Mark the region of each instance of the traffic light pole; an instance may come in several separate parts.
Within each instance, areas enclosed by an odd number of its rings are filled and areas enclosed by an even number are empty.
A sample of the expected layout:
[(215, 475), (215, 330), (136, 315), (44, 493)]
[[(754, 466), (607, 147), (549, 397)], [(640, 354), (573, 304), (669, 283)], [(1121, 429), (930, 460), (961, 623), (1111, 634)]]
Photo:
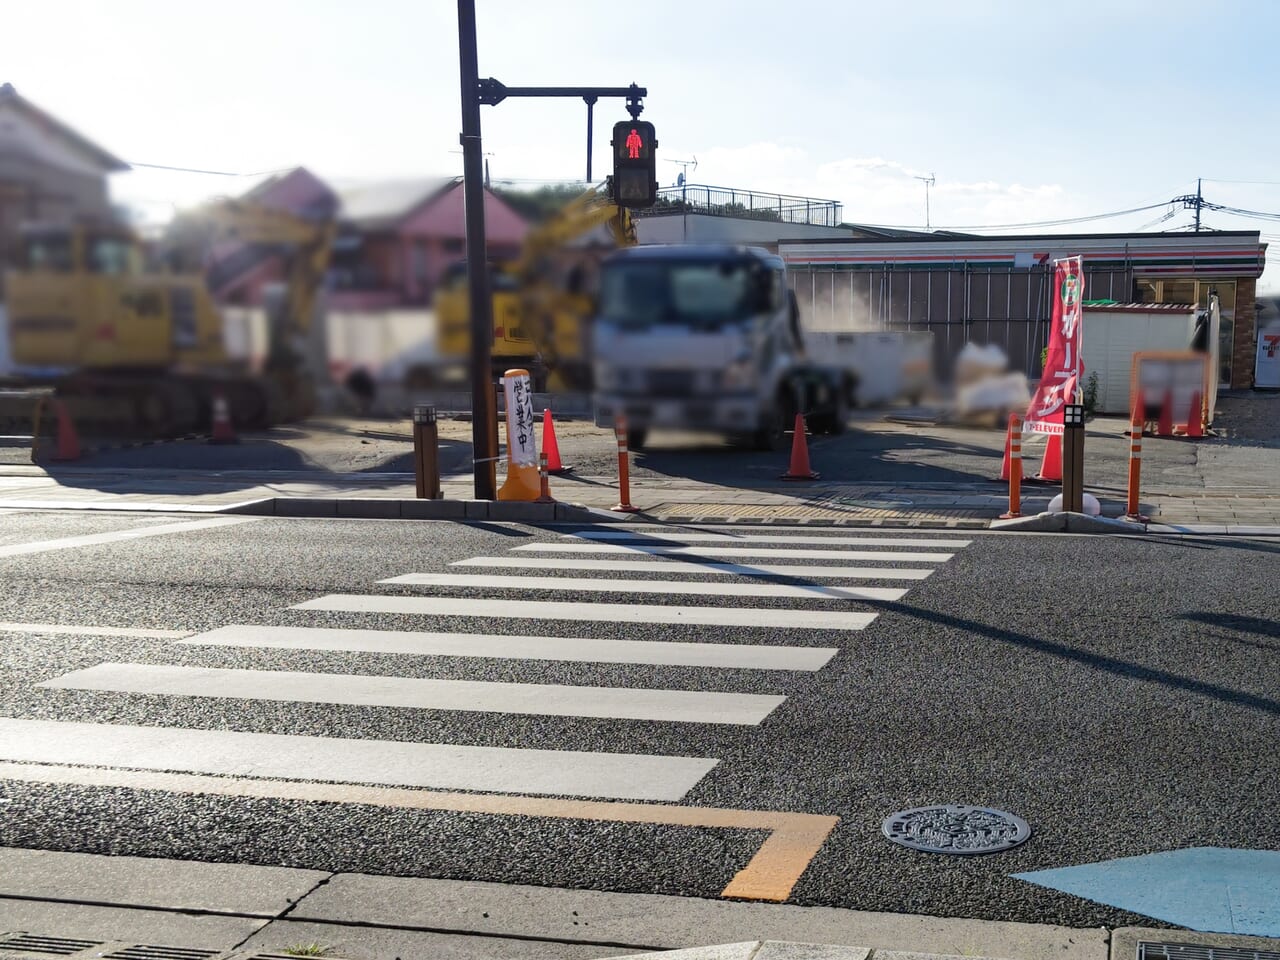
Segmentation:
[(491, 290), (485, 232), (483, 166), (480, 105), (496, 105), (511, 97), (583, 98), (588, 107), (588, 140), (587, 181), (591, 180), (592, 109), (598, 98), (625, 98), (633, 121), (638, 119), (648, 90), (633, 83), (628, 87), (508, 87), (493, 78), (479, 79), (476, 31), (475, 0), (458, 0), (458, 14), (462, 123), (461, 144), (463, 149), (466, 252), (468, 277), (471, 344), (472, 429), (474, 490), (476, 500), (494, 500), (497, 492), (493, 466), (498, 454), (493, 429), (496, 413), (491, 378), (493, 324)]
[(483, 168), (475, 13), (474, 0), (458, 0), (458, 9), (462, 119), (461, 145), (463, 149), (466, 252), (468, 277), (471, 342), (470, 374), (472, 394), (472, 429), (474, 496), (478, 500), (496, 499), (495, 475), (492, 467), (497, 455), (493, 426), (496, 416), (491, 364), (492, 306), (485, 230)]

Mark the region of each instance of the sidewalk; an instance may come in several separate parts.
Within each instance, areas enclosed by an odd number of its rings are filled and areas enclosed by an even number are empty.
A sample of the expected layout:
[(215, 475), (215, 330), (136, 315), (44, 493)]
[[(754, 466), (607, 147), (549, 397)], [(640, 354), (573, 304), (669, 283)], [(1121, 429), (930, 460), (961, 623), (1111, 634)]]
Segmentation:
[(442, 880), (332, 873), (300, 869), (0, 848), (0, 959), (29, 960), (49, 956), (187, 960), (279, 960), (301, 955), (348, 960), (576, 960), (673, 954), (670, 960), (922, 960), (951, 957), (1021, 960), (1134, 960), (1134, 956), (1167, 960), (1179, 943), (1194, 944), (1200, 957), (1208, 947), (1276, 955), (1280, 940), (1140, 927), (1078, 929), (1050, 925), (866, 912), (842, 909)]
[[(0, 466), (0, 509), (58, 509), (137, 510), (209, 513), (227, 511), (289, 515), (370, 517), (447, 516), (449, 512), (401, 511), (396, 501), (415, 501), (413, 475), (402, 473), (327, 473), (315, 470), (202, 472), (61, 467), (52, 470), (26, 465)], [(676, 522), (808, 523), (812, 524), (968, 528), (985, 528), (1008, 508), (1005, 486), (996, 482), (956, 484), (943, 488), (928, 484), (860, 484), (835, 481), (775, 482), (754, 490), (688, 479), (645, 479), (631, 483), (631, 501), (643, 511), (630, 517)], [(1162, 492), (1143, 499), (1142, 508), (1154, 531), (1235, 534), (1280, 533), (1280, 497), (1270, 492), (1196, 491)], [(619, 501), (614, 477), (552, 477), (551, 492), (559, 502), (606, 512)], [(497, 515), (469, 513), (460, 506), (474, 495), (469, 473), (443, 478), (444, 499), (459, 506), (452, 516), (497, 519)], [(1023, 487), (1022, 514), (1043, 512), (1058, 487), (1029, 484)], [(1124, 491), (1090, 487), (1103, 504), (1104, 516), (1124, 514)], [(629, 515), (611, 513), (599, 519), (625, 520)], [(510, 519), (539, 519), (542, 515), (515, 516)]]
[[(91, 957), (284, 958), (310, 947), (327, 949), (321, 955), (350, 960), (519, 958), (523, 960), (588, 960), (702, 946), (771, 940), (842, 946), (848, 949), (773, 954), (779, 957), (866, 960), (869, 950), (1041, 960), (1107, 960), (1110, 937), (1106, 930), (861, 912), (830, 908), (720, 901), (456, 881), (386, 877), (237, 864), (220, 864), (0, 848), (0, 957), (51, 956)], [(19, 932), (45, 940), (43, 953), (18, 950), (12, 936)], [(701, 953), (703, 958), (750, 956), (741, 952)]]

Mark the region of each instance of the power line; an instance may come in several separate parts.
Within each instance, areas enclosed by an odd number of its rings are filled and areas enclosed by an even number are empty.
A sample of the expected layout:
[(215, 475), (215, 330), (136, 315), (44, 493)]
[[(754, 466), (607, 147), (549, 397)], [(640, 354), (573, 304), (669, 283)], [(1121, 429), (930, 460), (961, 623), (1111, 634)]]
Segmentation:
[(289, 167), (252, 173), (242, 173), (192, 168), (144, 163), (133, 161), (127, 161), (129, 166), (188, 173), (233, 177), (254, 177), (285, 172), (296, 168)]
[(1262, 185), (1267, 185), (1280, 186), (1280, 181), (1268, 180), (1239, 180), (1211, 178), (1203, 178), (1205, 182), (1237, 184)]
[[(978, 229), (993, 230), (1033, 228), (1066, 225), (1113, 218), (1156, 209), (1166, 206), (1168, 201), (1118, 211), (1079, 217), (1045, 221), (1004, 224), (982, 224), (940, 227), (939, 230), (953, 230), (951, 231)], [(864, 224), (867, 226), (886, 229), (919, 229), (919, 227), (887, 224)]]

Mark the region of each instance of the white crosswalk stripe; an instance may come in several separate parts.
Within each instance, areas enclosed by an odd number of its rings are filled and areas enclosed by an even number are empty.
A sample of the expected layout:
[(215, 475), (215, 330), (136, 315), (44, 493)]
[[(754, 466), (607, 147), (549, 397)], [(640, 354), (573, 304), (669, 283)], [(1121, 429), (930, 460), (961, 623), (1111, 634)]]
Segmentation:
[(817, 671), (839, 651), (831, 647), (804, 647), (702, 642), (616, 640), (610, 639), (295, 627), (230, 625), (180, 640), (181, 644), (253, 648), (376, 653), (430, 656), (542, 660), (593, 663), (620, 663), (770, 670)]
[(710, 583), (667, 580), (626, 580), (618, 579), (412, 573), (383, 580), (378, 582), (396, 585), (499, 589), (550, 590), (582, 592), (631, 593), (670, 595), (698, 595), (768, 599), (857, 600), (896, 601), (906, 594), (905, 588), (847, 587), (816, 584), (798, 585), (759, 583)]
[(861, 546), (930, 547), (959, 549), (971, 545), (971, 540), (882, 536), (795, 535), (682, 532), (654, 532), (605, 530), (562, 534), (563, 537), (593, 541), (621, 541), (644, 540), (685, 543), (736, 543), (785, 545), (821, 545), (838, 546), (857, 545)]
[(753, 577), (784, 577), (814, 579), (839, 579), (924, 580), (935, 571), (925, 568), (867, 567), (832, 565), (745, 564), (657, 560), (508, 556), (475, 557), (452, 562), (450, 566), (590, 571), (595, 572), (650, 573), (727, 575)]
[(753, 557), (769, 559), (824, 559), (891, 562), (944, 562), (954, 557), (954, 552), (915, 552), (882, 550), (876, 551), (862, 551), (827, 549), (792, 549), (783, 547), (773, 548), (762, 545), (758, 547), (684, 546), (636, 543), (612, 544), (573, 542), (539, 542), (513, 546), (514, 551), (595, 554), (644, 554), (660, 556)]
[(606, 624), (613, 622), (715, 626), (845, 630), (862, 630), (874, 620), (875, 614), (862, 612), (740, 608), (709, 606), (689, 606), (509, 600), (462, 598), (334, 594), (295, 604), (291, 609), (337, 612), (476, 617), (484, 619), (503, 618), (585, 621)]
[(0, 718), (0, 760), (115, 767), (238, 776), (329, 781), (509, 793), (541, 793), (637, 800), (678, 801), (718, 763), (718, 759), (454, 745), (160, 727)]
[(227, 698), (536, 715), (757, 725), (783, 701), (784, 697), (750, 694), (577, 686), (234, 669), (127, 663), (104, 663), (37, 684), (41, 687), (158, 695)]
[[(820, 672), (839, 651), (838, 645), (810, 646), (802, 637), (838, 639), (868, 628), (880, 614), (865, 603), (902, 601), (910, 589), (974, 541), (941, 537), (629, 526), (626, 530), (587, 530), (450, 563), (476, 572), (405, 572), (376, 582), (413, 591), (324, 594), (292, 605), (293, 615), (346, 613), (414, 618), (428, 629), (343, 628), (330, 620), (324, 626), (231, 624), (193, 635), (185, 631), (67, 626), (64, 631), (104, 636), (129, 636), (192, 650), (269, 650), (277, 658), (268, 669), (185, 664), (98, 662), (37, 684), (46, 691), (78, 691), (95, 699), (131, 695), (431, 712), (436, 739), (449, 740), (451, 715), (494, 714), (494, 729), (511, 731), (507, 745), (473, 746), (187, 728), (0, 718), (0, 762), (126, 767), (141, 771), (679, 803), (720, 761), (714, 757), (527, 748), (519, 745), (521, 723), (498, 727), (498, 716), (560, 717), (567, 725), (584, 721), (636, 721), (686, 727), (752, 727), (773, 722), (787, 696), (769, 689), (780, 673)], [(387, 674), (385, 660), (372, 672), (357, 659), (364, 654), (560, 663), (555, 680), (581, 665), (588, 670), (614, 669), (605, 683), (448, 678), (415, 675), (435, 667), (419, 660), (412, 677)], [(729, 628), (733, 633), (703, 641), (695, 630), (691, 639), (616, 639), (617, 624)], [(615, 679), (646, 675), (608, 665), (636, 665), (680, 672), (709, 668), (756, 671), (747, 693), (733, 688), (747, 682), (735, 673), (698, 674), (648, 684)], [(428, 627), (440, 618), (468, 618), (479, 626), (506, 621), (532, 625), (527, 635), (433, 631)], [(515, 599), (512, 591), (615, 595), (611, 601)], [(287, 669), (323, 653), (340, 657), (343, 672)], [(139, 534), (67, 539), (39, 545), (44, 549), (112, 542)], [(582, 636), (537, 635), (537, 626), (578, 622)], [(56, 624), (0, 624), (0, 629), (59, 632)], [(195, 525), (150, 529), (148, 533), (195, 529)], [(676, 597), (702, 598), (696, 605), (670, 602)], [(898, 581), (892, 586), (854, 581)]]

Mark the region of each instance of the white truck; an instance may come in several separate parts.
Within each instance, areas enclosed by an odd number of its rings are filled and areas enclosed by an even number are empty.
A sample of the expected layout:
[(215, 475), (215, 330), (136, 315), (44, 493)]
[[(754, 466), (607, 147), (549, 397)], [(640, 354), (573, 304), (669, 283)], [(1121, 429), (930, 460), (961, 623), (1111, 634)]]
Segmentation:
[(651, 427), (718, 432), (763, 449), (781, 449), (799, 411), (813, 433), (839, 433), (845, 426), (852, 376), (834, 365), (815, 363), (804, 349), (797, 302), (789, 289), (783, 259), (760, 248), (719, 245), (655, 245), (625, 249), (610, 256), (602, 265), (598, 311), (591, 325), (595, 419), (598, 426), (614, 426), (616, 416), (624, 415), (631, 448), (642, 448)]

